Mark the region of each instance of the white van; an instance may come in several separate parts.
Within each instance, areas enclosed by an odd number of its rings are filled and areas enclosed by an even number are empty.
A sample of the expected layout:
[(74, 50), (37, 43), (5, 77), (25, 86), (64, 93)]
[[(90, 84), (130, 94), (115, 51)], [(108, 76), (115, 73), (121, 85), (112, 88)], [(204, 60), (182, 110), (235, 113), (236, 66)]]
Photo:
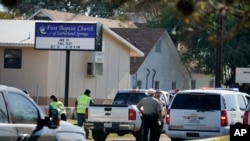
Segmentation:
[(180, 91), (175, 94), (168, 107), (167, 112), (165, 124), (164, 126), (166, 135), (170, 137), (172, 141), (178, 140), (191, 139), (198, 139), (219, 136), (225, 135), (229, 135), (229, 129), (230, 125), (242, 124), (244, 111), (250, 99), (250, 97), (248, 94), (236, 91), (228, 90), (217, 90), (205, 89), (207, 90), (199, 89), (194, 90), (186, 90)]

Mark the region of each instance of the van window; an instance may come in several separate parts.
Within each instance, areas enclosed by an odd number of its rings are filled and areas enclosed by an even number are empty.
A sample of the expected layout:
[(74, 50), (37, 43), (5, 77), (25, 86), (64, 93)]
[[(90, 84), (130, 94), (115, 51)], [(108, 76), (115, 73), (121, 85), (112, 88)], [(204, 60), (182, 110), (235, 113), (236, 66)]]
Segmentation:
[(117, 93), (114, 99), (113, 104), (135, 104), (135, 105), (142, 99), (147, 96), (145, 93), (132, 93), (129, 92), (125, 93)]
[(171, 107), (171, 109), (193, 109), (210, 110), (220, 110), (221, 108), (220, 95), (211, 94), (197, 93), (184, 94), (178, 93), (173, 100)]
[(224, 96), (225, 104), (225, 109), (231, 111), (236, 111), (237, 109), (237, 107), (234, 95), (226, 95)]
[(242, 95), (237, 95), (237, 98), (239, 105), (240, 110), (245, 110), (247, 105), (247, 101), (246, 101), (244, 96)]
[[(168, 94), (162, 93), (160, 97), (160, 99), (162, 102), (164, 107), (167, 106), (168, 102), (168, 101), (165, 97), (164, 95), (166, 95), (166, 98)], [(167, 102), (167, 103), (166, 104), (166, 102)]]
[(0, 123), (8, 123), (7, 111), (4, 99), (2, 93), (0, 93)]
[(11, 110), (13, 117), (13, 122), (15, 123), (19, 123), (23, 124), (26, 123), (31, 124), (35, 124), (37, 123), (38, 115), (38, 110), (36, 108), (27, 98), (20, 94), (12, 92), (11, 92), (7, 94), (9, 100), (13, 101), (10, 106), (11, 106)]

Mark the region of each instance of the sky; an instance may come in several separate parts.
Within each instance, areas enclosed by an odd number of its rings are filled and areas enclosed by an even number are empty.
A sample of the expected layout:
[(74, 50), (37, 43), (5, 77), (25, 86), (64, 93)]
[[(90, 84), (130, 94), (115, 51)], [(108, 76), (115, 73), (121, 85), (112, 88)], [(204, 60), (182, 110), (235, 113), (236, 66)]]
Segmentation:
[(0, 11), (6, 11), (7, 10), (1, 3), (0, 6)]

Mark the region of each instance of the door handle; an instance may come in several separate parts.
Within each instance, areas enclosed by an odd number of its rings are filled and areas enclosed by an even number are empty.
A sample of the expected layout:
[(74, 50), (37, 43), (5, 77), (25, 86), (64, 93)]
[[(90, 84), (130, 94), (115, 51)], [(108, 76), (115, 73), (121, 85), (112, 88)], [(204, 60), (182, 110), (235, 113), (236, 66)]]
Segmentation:
[(18, 140), (16, 141), (27, 141), (29, 139), (30, 135), (28, 134), (19, 134), (18, 136)]

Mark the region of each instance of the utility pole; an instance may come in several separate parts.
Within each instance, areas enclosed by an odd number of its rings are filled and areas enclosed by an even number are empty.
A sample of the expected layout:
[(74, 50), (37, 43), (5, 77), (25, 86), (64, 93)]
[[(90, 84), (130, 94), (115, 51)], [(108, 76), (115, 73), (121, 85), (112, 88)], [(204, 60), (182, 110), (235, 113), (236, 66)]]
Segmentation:
[(219, 13), (218, 12), (217, 19), (218, 26), (217, 31), (217, 39), (216, 56), (216, 62), (215, 79), (215, 87), (217, 88), (221, 87), (222, 79), (222, 54), (223, 40), (222, 42), (223, 36), (223, 16)]
[(66, 50), (66, 61), (65, 76), (65, 91), (64, 102), (64, 106), (66, 106), (67, 108), (68, 104), (68, 97), (69, 93), (68, 95), (69, 91), (69, 77), (70, 63), (70, 50)]

